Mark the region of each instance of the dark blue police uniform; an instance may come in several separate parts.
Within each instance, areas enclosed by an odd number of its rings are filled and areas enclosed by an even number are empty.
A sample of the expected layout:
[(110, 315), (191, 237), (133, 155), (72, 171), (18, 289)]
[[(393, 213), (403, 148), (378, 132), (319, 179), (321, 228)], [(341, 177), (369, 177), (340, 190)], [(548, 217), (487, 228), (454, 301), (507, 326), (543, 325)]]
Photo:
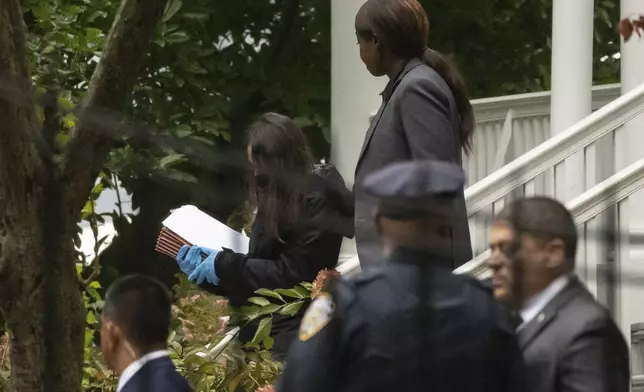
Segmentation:
[[(276, 387), (278, 392), (358, 391), (406, 391), (429, 390), (447, 392), (525, 391), (523, 361), (514, 333), (501, 307), (494, 299), (490, 290), (473, 278), (453, 274), (451, 270), (451, 256), (444, 251), (450, 247), (446, 245), (441, 252), (425, 248), (399, 247), (392, 251), (384, 265), (370, 270), (351, 280), (335, 280), (326, 292), (317, 298), (310, 306), (300, 328), (298, 341), (294, 342), (287, 358), (285, 372)], [(434, 215), (450, 217), (449, 200), (459, 194), (463, 186), (464, 176), (461, 168), (450, 163), (431, 161), (396, 163), (375, 173), (365, 179), (364, 187), (380, 199), (379, 214), (393, 220), (408, 221)]]

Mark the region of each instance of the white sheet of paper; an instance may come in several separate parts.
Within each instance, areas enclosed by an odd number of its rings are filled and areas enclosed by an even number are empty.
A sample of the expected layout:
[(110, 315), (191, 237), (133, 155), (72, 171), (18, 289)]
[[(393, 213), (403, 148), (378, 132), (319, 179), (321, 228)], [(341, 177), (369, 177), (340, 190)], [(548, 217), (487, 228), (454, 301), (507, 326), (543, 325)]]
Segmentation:
[(223, 247), (228, 248), (238, 253), (247, 254), (249, 246), (249, 238), (241, 233), (237, 232), (214, 218), (203, 212), (196, 207), (191, 205), (185, 205), (173, 211), (167, 219), (163, 221), (163, 225), (192, 244), (220, 251)]

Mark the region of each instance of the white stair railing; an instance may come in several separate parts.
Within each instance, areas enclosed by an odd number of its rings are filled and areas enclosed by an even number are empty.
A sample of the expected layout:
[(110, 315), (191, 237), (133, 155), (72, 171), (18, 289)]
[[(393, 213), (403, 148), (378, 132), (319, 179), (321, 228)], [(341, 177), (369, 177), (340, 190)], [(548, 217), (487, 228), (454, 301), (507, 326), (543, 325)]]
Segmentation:
[[(589, 223), (603, 211), (614, 205), (618, 206), (635, 192), (644, 187), (644, 158), (643, 158), (590, 189), (571, 201), (567, 206), (580, 229), (581, 242), (595, 242), (599, 228), (590, 231), (589, 238), (585, 238), (585, 225)], [(454, 273), (467, 274), (481, 278), (489, 277), (489, 271), (486, 262), (491, 252), (487, 250), (477, 256), (469, 262), (456, 269)], [(579, 262), (578, 267), (586, 270), (595, 268), (593, 266), (583, 267), (589, 252), (583, 252), (584, 247), (580, 246), (581, 251), (578, 256)], [(628, 224), (622, 218), (617, 226)]]
[[(546, 140), (551, 136), (550, 123), (550, 113), (551, 95), (550, 91), (477, 99), (471, 101), (473, 107), (476, 121), (476, 128), (473, 139), (473, 154), (464, 157), (464, 167), (467, 173), (467, 184), (472, 185), (499, 168), (497, 159), (501, 154), (505, 159), (501, 162), (501, 166), (530, 150)], [(620, 84), (606, 84), (592, 87), (592, 110), (598, 109), (620, 96)], [(507, 116), (509, 112), (513, 112), (511, 116)], [(509, 135), (509, 144), (507, 140)]]
[[(604, 106), (566, 130), (552, 137), (466, 189), (465, 193), (467, 208), (472, 230), (472, 238), (475, 254), (482, 252), (487, 244), (488, 218), (498, 212), (506, 202), (506, 196), (528, 196), (536, 194), (547, 194), (553, 196), (557, 195), (555, 176), (555, 170), (566, 158), (579, 151), (588, 152), (595, 147), (597, 141), (644, 111), (644, 84), (643, 84)], [(579, 174), (588, 180), (587, 188), (592, 186), (596, 169), (594, 165), (579, 168)]]
[(569, 156), (594, 142), (644, 111), (644, 84), (643, 84), (611, 102), (574, 125), (565, 131), (554, 136), (483, 179), (467, 188), (465, 192), (468, 214), (471, 215), (499, 200), (511, 191), (519, 186), (524, 186), (538, 175), (555, 166)]

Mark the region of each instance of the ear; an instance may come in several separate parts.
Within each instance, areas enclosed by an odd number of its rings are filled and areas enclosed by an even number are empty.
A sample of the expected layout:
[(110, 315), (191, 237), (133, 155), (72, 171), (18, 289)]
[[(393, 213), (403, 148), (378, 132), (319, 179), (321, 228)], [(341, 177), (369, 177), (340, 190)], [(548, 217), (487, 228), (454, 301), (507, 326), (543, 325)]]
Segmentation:
[(101, 348), (104, 354), (112, 352), (114, 350), (115, 342), (114, 333), (114, 329), (115, 325), (110, 321), (102, 318), (101, 322), (100, 337), (101, 344)]
[(376, 35), (372, 34), (373, 45), (377, 51), (380, 51), (380, 41), (378, 37)]
[(561, 239), (554, 239), (549, 242), (545, 247), (550, 256), (546, 262), (546, 267), (555, 269), (562, 267), (566, 263), (565, 246)]

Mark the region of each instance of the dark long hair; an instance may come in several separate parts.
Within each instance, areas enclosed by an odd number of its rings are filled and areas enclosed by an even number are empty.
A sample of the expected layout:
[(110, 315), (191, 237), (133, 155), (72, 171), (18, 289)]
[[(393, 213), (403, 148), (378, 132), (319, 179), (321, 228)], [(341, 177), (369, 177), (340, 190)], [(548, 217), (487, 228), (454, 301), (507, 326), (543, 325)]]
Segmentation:
[(249, 184), (251, 201), (257, 206), (258, 212), (267, 234), (281, 240), (280, 229), (292, 227), (297, 221), (301, 212), (302, 201), (306, 191), (307, 178), (313, 167), (313, 161), (307, 141), (301, 129), (288, 117), (275, 113), (265, 113), (249, 126), (247, 133), (247, 144), (252, 162), (253, 171), (250, 175)]
[(474, 116), (472, 107), (467, 94), (464, 80), (458, 69), (448, 57), (428, 47), (429, 23), (427, 15), (421, 4), (416, 0), (369, 0), (361, 7), (356, 20), (356, 32), (361, 38), (368, 39), (375, 36), (379, 41), (381, 48), (394, 57), (405, 60), (409, 60), (416, 57), (420, 58), (443, 78), (449, 87), (454, 97), (460, 118), (459, 131), (459, 140), (462, 148), (466, 153), (470, 153), (472, 149), (472, 135), (474, 128)]

